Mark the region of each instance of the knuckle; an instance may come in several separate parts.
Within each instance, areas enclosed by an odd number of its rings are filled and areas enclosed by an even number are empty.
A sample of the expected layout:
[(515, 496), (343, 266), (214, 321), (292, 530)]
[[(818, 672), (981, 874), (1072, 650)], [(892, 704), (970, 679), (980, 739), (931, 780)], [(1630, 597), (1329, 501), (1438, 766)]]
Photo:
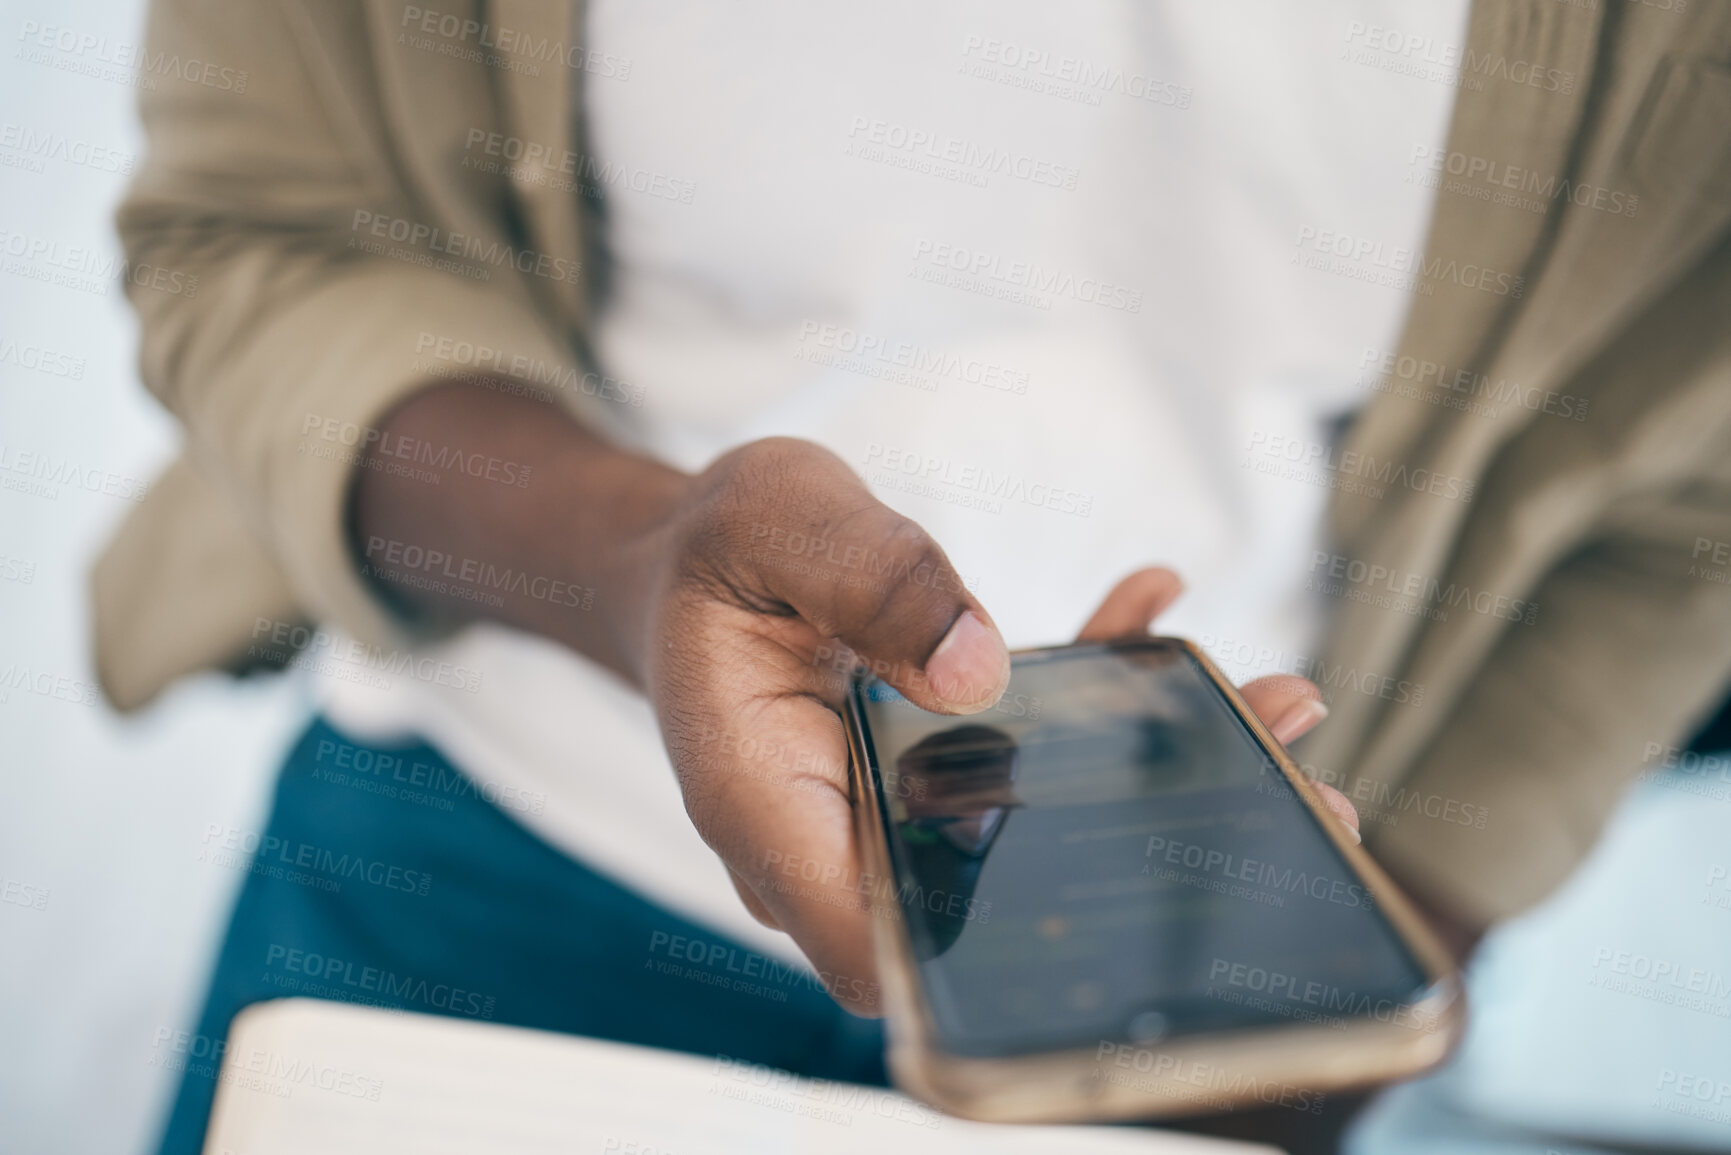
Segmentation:
[[(884, 626), (907, 626), (927, 616), (926, 608), (941, 585), (931, 579), (947, 568), (943, 553), (934, 540), (913, 520), (880, 506), (852, 519), (856, 524), (850, 543), (862, 549), (862, 580), (839, 582), (835, 588), (836, 622), (842, 635), (868, 637)], [(846, 527), (838, 527), (837, 533), (847, 534)]]
[(790, 437), (770, 437), (751, 442), (729, 453), (717, 463), (722, 469), (729, 487), (748, 497), (762, 497), (784, 501), (797, 497), (812, 481), (828, 482), (839, 471), (851, 477), (845, 466), (832, 452), (812, 442)]
[(794, 438), (776, 437), (749, 442), (717, 459), (701, 476), (697, 497), (687, 512), (685, 540), (690, 547), (716, 559), (736, 557), (765, 544), (783, 543), (791, 535), (811, 536), (814, 527), (858, 481), (837, 457), (818, 445)]

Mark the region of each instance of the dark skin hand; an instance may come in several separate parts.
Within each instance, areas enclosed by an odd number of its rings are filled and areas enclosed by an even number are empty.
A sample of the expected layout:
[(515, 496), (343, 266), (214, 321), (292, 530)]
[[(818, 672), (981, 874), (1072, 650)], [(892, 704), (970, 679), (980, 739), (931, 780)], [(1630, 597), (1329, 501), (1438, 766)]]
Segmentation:
[[(970, 714), (993, 706), (1008, 681), (1008, 654), (988, 612), (963, 585), (940, 547), (918, 525), (881, 504), (840, 458), (809, 442), (773, 438), (736, 448), (694, 476), (610, 445), (559, 408), (470, 384), (437, 383), (407, 398), (382, 423), (385, 442), (405, 437), (529, 467), (531, 483), (521, 488), (451, 467), (436, 470), (437, 483), (385, 471), (390, 459), (371, 454), (357, 472), (352, 508), (355, 550), (378, 582), (407, 607), (459, 622), (484, 617), (553, 639), (617, 672), (650, 697), (693, 824), (726, 865), (748, 910), (796, 940), (838, 1002), (858, 1015), (881, 1013), (871, 939), (874, 899), (861, 891), (839, 703), (849, 670), (862, 661), (917, 705), (943, 714)], [(1181, 1128), (1279, 1141), (1293, 1150), (1329, 1150), (1358, 1098), (1336, 1097), (1325, 1119), (1300, 1119), (1290, 1110), (1178, 1121)], [(1142, 633), (1183, 591), (1171, 570), (1132, 573), (1113, 589), (1078, 636), (1092, 641)], [(1240, 693), (1282, 742), (1291, 742), (1327, 715), (1315, 685), (1283, 674), (1247, 683)], [(502, 606), (423, 588), (403, 564), (411, 547), (443, 554), (446, 588), (499, 594)], [(482, 576), (485, 565), (546, 580), (514, 593)], [(1356, 833), (1358, 815), (1343, 795), (1318, 783), (1323, 802)], [(544, 594), (550, 581), (593, 591), (587, 609)], [(789, 875), (790, 861), (818, 866)]]
[[(742, 899), (757, 918), (790, 934), (844, 1005), (858, 1014), (879, 1014), (871, 940), (871, 895), (860, 893), (843, 728), (836, 711), (849, 669), (861, 659), (916, 704), (941, 713), (968, 714), (995, 704), (1008, 679), (1008, 655), (989, 614), (960, 581), (942, 550), (918, 525), (880, 503), (840, 458), (808, 442), (775, 438), (747, 444), (693, 476), (608, 444), (559, 408), (469, 384), (439, 383), (409, 397), (383, 423), (387, 442), (403, 436), (531, 467), (530, 483), (523, 488), (446, 467), (436, 485), (369, 465), (357, 471), (353, 513), (356, 551), (402, 602), (458, 621), (485, 616), (558, 641), (618, 672), (651, 698), (693, 825), (729, 868)], [(446, 555), (442, 576), (487, 564), (593, 590), (590, 609), (471, 582), (505, 597), (502, 607), (418, 587), (400, 564), (409, 546)], [(1176, 574), (1156, 568), (1133, 574), (1115, 588), (1080, 633), (1085, 640), (1140, 633), (1182, 592)], [(1243, 686), (1244, 697), (1284, 741), (1292, 741), (1325, 715), (1314, 685), (1280, 675)], [(1342, 795), (1323, 788), (1328, 804), (1355, 830), (1358, 817)], [(788, 862), (819, 863), (818, 881), (786, 872)]]

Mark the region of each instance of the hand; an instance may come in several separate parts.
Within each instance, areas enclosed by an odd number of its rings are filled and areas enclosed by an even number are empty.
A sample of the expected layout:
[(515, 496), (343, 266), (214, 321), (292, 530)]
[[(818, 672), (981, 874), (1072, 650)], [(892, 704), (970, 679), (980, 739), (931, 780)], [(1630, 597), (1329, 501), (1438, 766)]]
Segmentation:
[(650, 640), (641, 670), (693, 823), (728, 867), (744, 903), (759, 920), (792, 935), (838, 1002), (861, 1014), (878, 1012), (871, 938), (871, 880), (862, 877), (854, 836), (846, 741), (838, 709), (855, 660), (864, 661), (912, 702), (931, 711), (960, 715), (996, 702), (1009, 679), (1009, 655), (989, 615), (966, 588), (942, 551), (916, 524), (879, 503), (841, 459), (808, 442), (779, 439), (755, 442), (720, 459), (692, 482), (692, 495), (677, 512), (645, 616)]
[[(1149, 632), (1154, 620), (1175, 602), (1184, 589), (1180, 577), (1169, 569), (1158, 567), (1137, 571), (1117, 584), (1078, 635), (1077, 641), (1097, 641)], [(1328, 716), (1317, 686), (1297, 675), (1274, 675), (1256, 679), (1238, 687), (1243, 699), (1283, 745), (1294, 741)], [(1353, 804), (1333, 786), (1311, 781), (1326, 805), (1351, 831), (1356, 842), (1359, 838), (1359, 817)]]
[[(884, 909), (884, 894), (862, 871), (854, 832), (846, 740), (838, 711), (848, 671), (860, 660), (912, 702), (935, 713), (966, 714), (994, 705), (1009, 680), (1009, 655), (988, 613), (967, 590), (939, 546), (914, 523), (878, 502), (841, 460), (810, 443), (778, 439), (754, 443), (719, 460), (695, 480), (663, 540), (663, 560), (647, 589), (646, 638), (640, 673), (656, 710), (692, 822), (727, 866), (746, 905), (759, 920), (792, 935), (837, 1001), (858, 1014), (879, 1013), (872, 949), (872, 911)], [(1081, 633), (1083, 640), (1143, 632), (1182, 590), (1175, 574), (1156, 568), (1133, 574), (1114, 589)], [(1284, 743), (1301, 735), (1325, 715), (1316, 688), (1302, 679), (1280, 675), (1245, 685), (1244, 698)], [(1344, 797), (1324, 788), (1330, 807), (1354, 829), (1358, 816)]]
[[(916, 524), (881, 505), (839, 458), (809, 443), (775, 438), (731, 452), (695, 478), (607, 442), (558, 407), (465, 382), (440, 382), (414, 393), (388, 414), (355, 477), (351, 518), (356, 563), (398, 550), (461, 562), (451, 582), (429, 583), (375, 564), (369, 577), (391, 600), (445, 622), (489, 618), (557, 640), (635, 682), (651, 696), (694, 825), (725, 862), (752, 913), (791, 934), (843, 1004), (867, 1014), (876, 1008), (870, 914), (894, 897), (862, 876), (853, 839), (846, 746), (837, 709), (856, 656), (916, 704), (941, 713), (973, 712), (995, 703), (1008, 680), (1008, 655), (988, 613), (966, 589), (938, 546)], [(1179, 594), (1177, 577), (1157, 569), (1133, 575), (1113, 591), (1082, 633), (1087, 639), (1139, 632)], [(1316, 689), (1297, 677), (1259, 679), (1243, 689), (1246, 699), (1282, 741), (1291, 741), (1323, 716)], [(502, 486), (451, 461), (407, 476), (376, 455), (381, 444), (452, 446), (517, 464), (530, 487)], [(593, 605), (470, 583), (460, 576), (484, 564), (492, 571), (524, 574), (593, 593)], [(1357, 818), (1343, 797), (1323, 792), (1349, 825)]]

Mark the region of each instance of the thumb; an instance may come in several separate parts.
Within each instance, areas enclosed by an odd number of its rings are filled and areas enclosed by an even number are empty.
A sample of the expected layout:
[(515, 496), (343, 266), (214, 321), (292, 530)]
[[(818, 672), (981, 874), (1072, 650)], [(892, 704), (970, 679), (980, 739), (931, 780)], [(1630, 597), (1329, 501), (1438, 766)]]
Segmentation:
[(939, 545), (918, 524), (877, 501), (840, 459), (814, 446), (799, 454), (799, 467), (781, 475), (767, 491), (779, 495), (773, 515), (753, 525), (757, 579), (773, 598), (784, 603), (826, 637), (840, 639), (877, 675), (917, 705), (938, 713), (971, 713), (994, 705), (1009, 683), (1010, 663), (1007, 647), (989, 615), (969, 591)]

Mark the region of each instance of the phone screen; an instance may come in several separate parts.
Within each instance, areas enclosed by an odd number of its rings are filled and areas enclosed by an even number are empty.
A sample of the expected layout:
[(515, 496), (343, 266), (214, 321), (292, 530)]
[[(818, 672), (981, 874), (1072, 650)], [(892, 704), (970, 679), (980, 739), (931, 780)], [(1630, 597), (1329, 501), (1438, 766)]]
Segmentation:
[(1360, 878), (1325, 835), (1314, 815), (1195, 659), (1177, 644), (1150, 640), (1018, 655), (1009, 689), (996, 708), (967, 718), (929, 714), (874, 678), (854, 687), (883, 812), (896, 891), (942, 1048), (956, 1055), (994, 1057), (1290, 1024), (1335, 1025), (1366, 1016), (1398, 1021), (1426, 993), (1428, 981)]

